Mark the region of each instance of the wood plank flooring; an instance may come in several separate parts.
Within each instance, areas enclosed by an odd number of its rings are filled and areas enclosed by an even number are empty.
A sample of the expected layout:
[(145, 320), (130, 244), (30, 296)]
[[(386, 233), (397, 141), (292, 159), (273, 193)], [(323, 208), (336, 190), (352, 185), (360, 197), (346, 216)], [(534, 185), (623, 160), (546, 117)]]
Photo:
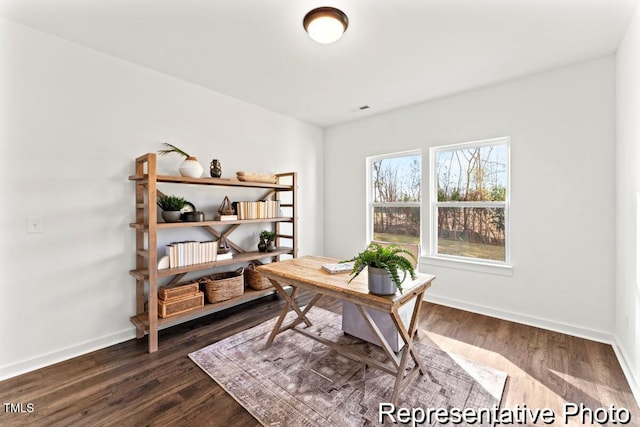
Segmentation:
[[(0, 382), (0, 426), (259, 426), (258, 422), (187, 357), (189, 353), (275, 316), (283, 304), (283, 300), (269, 297), (259, 301), (161, 331), (158, 353), (148, 354), (146, 339), (132, 340), (23, 375)], [(583, 404), (591, 408), (628, 408), (633, 419), (629, 425), (640, 426), (640, 412), (612, 349), (607, 345), (441, 306), (425, 303), (421, 314), (419, 340), (425, 343), (507, 372), (509, 376), (502, 402), (502, 407), (526, 406), (532, 409), (551, 408), (559, 419), (565, 402)], [(339, 313), (341, 304), (330, 300), (324, 300), (318, 305)], [(7, 403), (23, 405), (21, 413), (8, 412)], [(302, 305), (311, 298), (307, 292), (301, 292), (298, 299)], [(583, 425), (573, 420), (567, 425)], [(28, 403), (33, 404), (33, 411), (29, 412)]]

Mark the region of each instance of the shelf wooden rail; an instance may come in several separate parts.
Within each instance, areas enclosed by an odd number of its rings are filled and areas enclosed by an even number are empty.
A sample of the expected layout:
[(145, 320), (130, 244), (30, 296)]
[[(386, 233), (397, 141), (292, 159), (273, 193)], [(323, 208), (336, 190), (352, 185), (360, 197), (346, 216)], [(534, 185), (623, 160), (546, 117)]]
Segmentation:
[[(297, 172), (277, 174), (277, 183), (267, 183), (218, 178), (195, 178), (156, 174), (156, 153), (147, 153), (135, 159), (135, 173), (128, 178), (135, 183), (135, 221), (129, 225), (136, 233), (136, 268), (129, 273), (136, 279), (136, 315), (131, 317), (131, 322), (135, 325), (137, 338), (141, 338), (148, 334), (148, 352), (158, 351), (158, 331), (163, 328), (215, 312), (269, 295), (275, 294), (275, 289), (270, 289), (258, 291), (247, 289), (242, 296), (230, 300), (204, 306), (179, 315), (166, 318), (158, 318), (158, 279), (162, 277), (170, 277), (168, 284), (178, 283), (189, 273), (224, 266), (268, 259), (279, 262), (282, 256), (297, 257), (298, 252), (297, 237)], [(214, 187), (233, 187), (266, 189), (266, 193), (258, 200), (277, 199), (282, 194), (289, 194), (287, 201), (279, 206), (288, 214), (274, 218), (239, 220), (166, 223), (158, 222), (157, 197), (163, 193), (158, 188), (158, 184), (165, 183), (195, 185)], [(216, 239), (224, 238), (235, 252), (232, 259), (191, 265), (177, 268), (158, 269), (158, 232), (165, 229), (199, 227), (208, 232)], [(247, 251), (228, 237), (243, 224), (269, 223), (275, 226), (277, 249), (273, 252)], [(289, 224), (285, 231), (284, 224)]]

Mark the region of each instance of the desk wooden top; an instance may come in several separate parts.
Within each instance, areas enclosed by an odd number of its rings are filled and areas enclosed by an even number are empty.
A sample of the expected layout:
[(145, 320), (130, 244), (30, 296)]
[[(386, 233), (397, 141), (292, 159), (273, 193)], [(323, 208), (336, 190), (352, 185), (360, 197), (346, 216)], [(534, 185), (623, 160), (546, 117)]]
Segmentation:
[(382, 296), (369, 293), (368, 288), (368, 278), (366, 269), (349, 284), (350, 273), (331, 274), (321, 268), (322, 264), (339, 262), (335, 259), (312, 256), (306, 256), (258, 266), (257, 270), (268, 278), (278, 281), (281, 285), (291, 285), (309, 289), (315, 292), (333, 296), (339, 299), (353, 302), (391, 312), (392, 307), (401, 305), (415, 297), (415, 295), (429, 288), (435, 276), (428, 274), (417, 273), (417, 279), (412, 281), (409, 276), (403, 284), (403, 293), (398, 292), (394, 295)]

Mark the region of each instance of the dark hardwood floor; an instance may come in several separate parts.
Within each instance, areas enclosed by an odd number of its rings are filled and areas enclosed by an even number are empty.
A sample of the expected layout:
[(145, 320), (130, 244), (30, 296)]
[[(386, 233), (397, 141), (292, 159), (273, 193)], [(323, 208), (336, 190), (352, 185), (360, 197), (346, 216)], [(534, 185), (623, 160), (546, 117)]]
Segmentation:
[[(0, 409), (0, 426), (258, 426), (258, 422), (188, 358), (187, 354), (275, 316), (284, 303), (281, 299), (266, 298), (257, 302), (161, 331), (158, 353), (148, 354), (146, 339), (132, 340), (26, 374), (0, 382), (0, 395), (4, 407)], [(425, 343), (507, 372), (509, 376), (502, 401), (502, 407), (526, 406), (533, 409), (550, 408), (559, 416), (565, 402), (583, 404), (591, 408), (627, 408), (632, 414), (631, 426), (640, 426), (640, 413), (611, 346), (553, 332), (432, 304), (425, 303), (421, 314), (419, 340)], [(340, 313), (340, 304), (327, 299), (318, 305)], [(8, 413), (6, 403), (22, 403), (23, 413)], [(299, 298), (301, 305), (310, 299), (309, 293), (301, 292)], [(583, 425), (576, 422), (567, 425)]]

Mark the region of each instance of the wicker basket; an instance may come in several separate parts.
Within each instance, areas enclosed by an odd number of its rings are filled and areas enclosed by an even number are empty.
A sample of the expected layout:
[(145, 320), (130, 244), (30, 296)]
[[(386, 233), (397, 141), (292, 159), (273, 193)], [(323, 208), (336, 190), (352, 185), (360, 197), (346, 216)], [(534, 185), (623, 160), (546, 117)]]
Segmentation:
[(247, 285), (251, 288), (255, 290), (263, 290), (274, 286), (266, 277), (256, 270), (255, 264), (251, 263), (247, 268), (245, 272), (245, 281)]
[(187, 312), (204, 306), (204, 296), (202, 292), (198, 291), (196, 294), (188, 295), (170, 300), (158, 300), (158, 316), (161, 318), (166, 318)]
[(217, 273), (203, 277), (198, 280), (201, 289), (204, 293), (209, 304), (223, 301), (240, 296), (244, 293), (244, 278), (243, 276), (244, 268), (240, 268), (234, 271)]
[(170, 301), (183, 298), (187, 296), (192, 296), (200, 292), (199, 285), (196, 281), (192, 282), (176, 284), (163, 286), (158, 289), (158, 299), (165, 301)]

